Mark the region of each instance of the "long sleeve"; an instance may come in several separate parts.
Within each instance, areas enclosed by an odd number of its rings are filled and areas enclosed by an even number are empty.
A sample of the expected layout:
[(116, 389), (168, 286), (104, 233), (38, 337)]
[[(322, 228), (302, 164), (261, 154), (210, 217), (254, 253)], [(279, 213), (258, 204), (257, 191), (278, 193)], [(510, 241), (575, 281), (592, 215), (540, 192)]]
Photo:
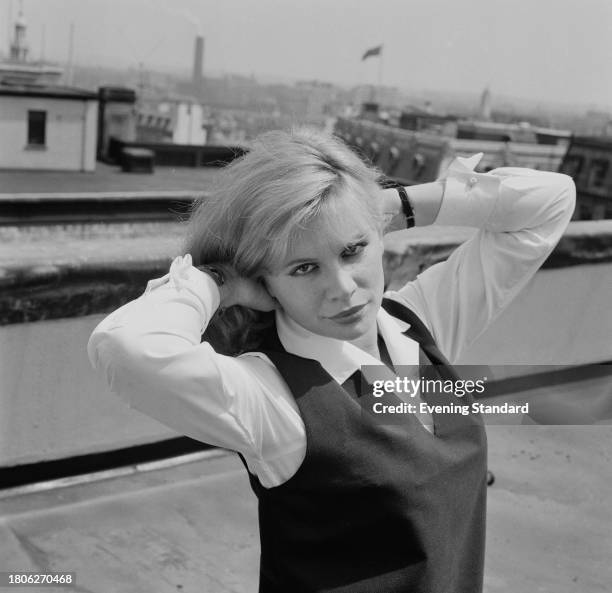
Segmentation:
[(475, 227), (479, 229), (471, 238), (454, 251), (447, 261), (434, 265), (396, 293), (405, 302), (422, 318), (432, 332), (440, 348), (451, 361), (457, 360), (463, 349), (470, 345), (507, 306), (526, 284), (559, 241), (570, 220), (575, 205), (575, 188), (571, 178), (562, 174), (519, 168), (499, 168), (482, 175), (472, 171), (479, 159), (477, 155), (468, 159), (457, 158), (448, 171), (442, 204), (434, 224)]
[[(167, 276), (150, 282), (145, 294), (109, 315), (94, 330), (87, 348), (93, 367), (105, 378), (113, 391), (135, 409), (192, 438), (242, 453), (251, 471), (268, 487), (278, 485), (293, 475), (302, 462), (306, 449), (305, 427), (290, 390), (276, 368), (263, 353), (251, 353), (235, 358), (217, 354), (201, 337), (219, 303), (218, 290), (212, 279), (192, 266), (189, 256), (175, 259)], [(518, 169), (499, 169), (483, 176), (470, 170), (471, 161), (456, 161), (446, 181), (437, 223), (480, 227), (479, 231), (444, 263), (432, 267), (395, 295), (405, 302), (428, 324), (443, 351), (453, 360), (464, 345), (475, 339), (521, 289), (555, 245), (569, 221), (575, 193), (571, 179), (563, 175)], [(334, 354), (319, 359), (324, 350), (318, 337), (305, 331), (285, 347), (301, 356), (298, 342), (309, 346), (308, 357), (316, 359), (334, 376), (334, 367), (329, 360), (348, 355), (341, 342)], [(384, 324), (378, 326), (392, 352), (406, 352), (408, 338)], [(346, 359), (343, 364), (358, 368), (362, 362)]]
[[(303, 455), (303, 443), (299, 437), (303, 424), (285, 383), (269, 360), (253, 355), (235, 358), (218, 354), (208, 343), (201, 343), (201, 336), (219, 303), (218, 289), (210, 277), (190, 265), (190, 257), (174, 260), (169, 276), (151, 282), (143, 295), (112, 313), (97, 326), (89, 340), (88, 353), (93, 367), (105, 377), (111, 389), (133, 408), (194, 439), (243, 453), (251, 470), (258, 475), (264, 484), (278, 482), (277, 473), (292, 473)], [(271, 463), (280, 450), (285, 457)]]

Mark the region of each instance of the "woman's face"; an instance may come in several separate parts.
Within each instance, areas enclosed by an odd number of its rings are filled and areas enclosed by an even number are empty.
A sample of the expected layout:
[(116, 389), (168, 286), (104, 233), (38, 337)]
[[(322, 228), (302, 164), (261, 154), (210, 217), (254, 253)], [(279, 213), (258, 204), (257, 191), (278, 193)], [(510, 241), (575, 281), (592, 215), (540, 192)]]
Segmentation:
[(378, 230), (353, 212), (354, 207), (347, 199), (338, 203), (337, 222), (333, 226), (316, 219), (299, 236), (291, 245), (283, 262), (270, 273), (264, 274), (267, 288), (287, 314), (303, 327), (317, 334), (343, 340), (357, 339), (372, 331), (376, 331), (376, 316), (381, 304), (384, 284), (382, 263), (383, 249), (382, 239)]

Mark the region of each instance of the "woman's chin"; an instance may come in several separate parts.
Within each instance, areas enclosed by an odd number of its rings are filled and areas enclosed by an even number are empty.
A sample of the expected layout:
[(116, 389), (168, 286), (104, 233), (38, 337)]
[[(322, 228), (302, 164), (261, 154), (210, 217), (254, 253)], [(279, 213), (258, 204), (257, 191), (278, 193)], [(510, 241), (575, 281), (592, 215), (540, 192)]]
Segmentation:
[(349, 341), (359, 339), (370, 331), (372, 326), (376, 324), (375, 318), (371, 321), (364, 319), (348, 324), (339, 324), (332, 321), (334, 320), (328, 320), (324, 327), (324, 331), (323, 335), (337, 339), (345, 340)]

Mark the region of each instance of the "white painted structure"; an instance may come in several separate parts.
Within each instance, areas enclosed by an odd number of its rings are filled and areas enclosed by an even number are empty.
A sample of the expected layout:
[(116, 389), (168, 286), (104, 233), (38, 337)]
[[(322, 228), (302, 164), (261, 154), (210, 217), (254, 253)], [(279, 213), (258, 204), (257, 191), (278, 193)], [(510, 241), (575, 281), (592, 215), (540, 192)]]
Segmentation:
[(182, 145), (203, 145), (207, 143), (206, 115), (203, 106), (195, 100), (188, 98), (169, 98), (157, 103), (150, 103), (140, 107), (138, 114), (138, 140), (148, 142), (169, 142)]
[(204, 122), (203, 109), (201, 105), (195, 102), (178, 102), (175, 107), (175, 124), (173, 132), (173, 143), (177, 144), (202, 145), (206, 143), (206, 131), (203, 126)]
[(0, 169), (95, 171), (98, 99), (96, 94), (74, 88), (27, 85), (12, 86), (0, 84)]

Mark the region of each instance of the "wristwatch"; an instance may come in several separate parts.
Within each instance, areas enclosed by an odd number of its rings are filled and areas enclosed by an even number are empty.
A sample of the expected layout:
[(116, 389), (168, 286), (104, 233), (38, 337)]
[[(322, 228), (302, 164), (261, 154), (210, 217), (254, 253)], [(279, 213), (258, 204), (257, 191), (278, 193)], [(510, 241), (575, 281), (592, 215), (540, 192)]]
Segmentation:
[(400, 183), (386, 177), (382, 176), (378, 180), (379, 186), (383, 189), (395, 189), (398, 193), (400, 198), (402, 210), (406, 223), (406, 228), (411, 228), (415, 226), (415, 220), (414, 211), (408, 197), (405, 187)]
[(415, 226), (415, 220), (414, 211), (408, 197), (405, 187), (400, 185), (395, 188), (398, 192), (406, 222), (406, 228), (411, 228)]

